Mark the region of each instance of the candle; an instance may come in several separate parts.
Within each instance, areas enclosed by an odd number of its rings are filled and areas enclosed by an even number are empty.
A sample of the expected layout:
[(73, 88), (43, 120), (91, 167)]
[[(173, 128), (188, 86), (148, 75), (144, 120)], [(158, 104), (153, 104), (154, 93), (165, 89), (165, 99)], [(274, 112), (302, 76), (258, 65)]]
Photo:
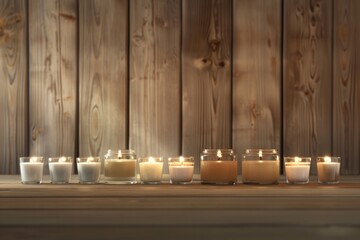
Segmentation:
[(309, 182), (309, 174), (310, 170), (311, 158), (307, 157), (301, 157), (303, 158), (295, 157), (285, 157), (284, 159), (285, 165), (286, 179), (287, 183), (300, 184), (305, 184)]
[(237, 162), (235, 161), (202, 161), (201, 164), (201, 182), (204, 183), (229, 184), (233, 184), (237, 182)]
[(43, 172), (43, 158), (41, 157), (20, 157), (20, 166), (21, 182), (24, 184), (40, 184), (42, 180)]
[(97, 183), (99, 179), (101, 166), (99, 157), (89, 157), (87, 158), (77, 158), (77, 166), (78, 170), (79, 182), (83, 184), (90, 184)]
[(247, 149), (242, 162), (242, 177), (243, 183), (269, 184), (277, 183), (280, 174), (279, 163), (279, 158), (275, 149)]
[(236, 157), (232, 149), (205, 149), (201, 157), (200, 174), (201, 179), (201, 183), (206, 184), (235, 184), (237, 181), (237, 164)]
[(161, 182), (163, 169), (163, 165), (162, 158), (156, 158), (151, 157), (147, 158), (139, 158), (139, 163), (140, 179), (142, 183), (149, 184), (156, 184)]
[(169, 167), (170, 183), (175, 184), (186, 184), (191, 183), (193, 178), (194, 164), (194, 158), (192, 157), (182, 157), (182, 156), (178, 158), (170, 158), (168, 159), (169, 163)]
[(320, 183), (334, 184), (339, 183), (340, 173), (340, 157), (318, 157), (317, 160), (318, 181)]
[(137, 183), (136, 174), (136, 155), (134, 150), (128, 149), (120, 150), (117, 152), (109, 150), (105, 156), (104, 173), (104, 178), (107, 183), (118, 184), (133, 184)]
[(59, 158), (49, 158), (49, 164), (50, 178), (52, 183), (59, 184), (69, 183), (70, 181), (72, 169), (72, 158), (70, 157), (61, 157)]

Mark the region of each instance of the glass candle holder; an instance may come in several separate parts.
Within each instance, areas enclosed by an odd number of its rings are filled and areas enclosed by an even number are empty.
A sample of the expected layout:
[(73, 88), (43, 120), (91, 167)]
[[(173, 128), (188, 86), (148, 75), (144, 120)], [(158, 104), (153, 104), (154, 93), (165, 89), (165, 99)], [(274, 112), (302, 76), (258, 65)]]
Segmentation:
[(340, 166), (341, 158), (339, 157), (330, 157), (327, 156), (323, 157), (317, 157), (317, 164), (318, 182), (324, 184), (335, 184), (339, 183), (340, 175)]
[(284, 157), (284, 161), (286, 177), (286, 182), (289, 184), (307, 184), (309, 181), (309, 177), (311, 162), (311, 157)]
[(202, 154), (201, 157), (200, 175), (202, 184), (233, 184), (237, 183), (237, 163), (236, 156), (232, 149), (205, 149)]
[(126, 149), (122, 150), (114, 151), (109, 149), (105, 156), (104, 165), (104, 179), (107, 183), (118, 184), (137, 184), (136, 175), (136, 163), (137, 163), (135, 151), (130, 149)]
[(101, 166), (101, 162), (100, 157), (78, 157), (77, 160), (77, 165), (79, 181), (82, 184), (94, 184), (98, 182), (99, 181)]
[(163, 171), (163, 158), (161, 157), (147, 157), (143, 158), (138, 158), (139, 164), (140, 179), (142, 184), (157, 184), (161, 183)]
[(194, 169), (194, 157), (185, 157), (179, 156), (181, 157), (172, 157), (168, 158), (170, 181), (171, 184), (189, 184), (192, 182)]
[(62, 156), (64, 157), (57, 157), (49, 158), (49, 168), (51, 183), (56, 184), (66, 184), (70, 182), (72, 170), (73, 161), (71, 157), (66, 157)]
[(247, 149), (243, 156), (242, 167), (242, 179), (243, 183), (248, 184), (274, 184), (278, 183), (278, 179), (280, 174), (280, 167), (279, 157), (276, 149)]
[(20, 157), (20, 166), (21, 182), (24, 184), (39, 184), (42, 182), (43, 172), (43, 168), (44, 164), (43, 161), (43, 157), (39, 156), (39, 157), (34, 156), (32, 157)]

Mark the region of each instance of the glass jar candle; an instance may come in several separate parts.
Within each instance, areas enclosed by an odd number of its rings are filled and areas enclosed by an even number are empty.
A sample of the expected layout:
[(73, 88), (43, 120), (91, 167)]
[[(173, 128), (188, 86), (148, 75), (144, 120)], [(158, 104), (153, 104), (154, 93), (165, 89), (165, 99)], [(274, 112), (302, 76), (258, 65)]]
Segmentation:
[(107, 154), (105, 155), (104, 166), (104, 179), (106, 183), (119, 184), (133, 184), (137, 183), (136, 176), (136, 165), (137, 163), (135, 151), (130, 149), (126, 149), (124, 150), (120, 150), (116, 151), (112, 150), (108, 150)]
[(73, 166), (73, 161), (72, 157), (68, 157), (62, 156), (64, 157), (53, 157), (48, 159), (49, 165), (49, 171), (50, 175), (51, 183), (56, 184), (65, 184), (70, 183)]
[(232, 149), (205, 149), (202, 154), (201, 157), (200, 175), (202, 184), (235, 184), (237, 181), (237, 163), (236, 156)]
[(284, 161), (286, 177), (286, 182), (289, 184), (307, 184), (309, 181), (309, 177), (311, 161), (311, 157), (284, 157)]
[(243, 183), (254, 184), (273, 184), (277, 183), (280, 173), (280, 166), (279, 157), (276, 149), (247, 149), (243, 156), (242, 167), (242, 179)]
[(335, 184), (339, 183), (340, 175), (340, 164), (341, 158), (339, 157), (330, 157), (326, 156), (324, 157), (317, 157), (317, 165), (318, 181), (319, 183), (328, 184)]
[(161, 183), (163, 171), (163, 158), (161, 157), (147, 157), (138, 159), (139, 163), (140, 180), (142, 184), (157, 184)]
[(94, 184), (98, 182), (100, 176), (101, 162), (100, 157), (78, 157), (77, 160), (77, 167), (78, 171), (79, 183), (84, 184)]
[(39, 157), (34, 156), (32, 157), (20, 157), (20, 164), (21, 182), (24, 184), (39, 184), (42, 182), (43, 172), (43, 168), (44, 164), (43, 161), (43, 157), (39, 156)]
[(194, 158), (192, 157), (185, 157), (181, 156), (179, 157), (172, 157), (168, 158), (170, 181), (171, 184), (189, 184), (192, 182), (194, 169)]

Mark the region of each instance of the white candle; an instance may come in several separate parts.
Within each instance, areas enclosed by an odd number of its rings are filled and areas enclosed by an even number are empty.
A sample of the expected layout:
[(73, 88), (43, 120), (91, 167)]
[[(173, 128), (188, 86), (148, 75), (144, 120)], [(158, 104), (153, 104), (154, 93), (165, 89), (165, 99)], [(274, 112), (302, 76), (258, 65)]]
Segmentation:
[(43, 174), (43, 163), (41, 162), (22, 162), (20, 163), (20, 167), (21, 179), (22, 183), (41, 183)]
[(317, 163), (318, 179), (320, 183), (335, 183), (339, 182), (340, 163), (338, 162), (319, 162)]
[(149, 158), (149, 160), (147, 161), (141, 162), (139, 163), (140, 179), (143, 183), (157, 183), (161, 182), (162, 176), (163, 167), (163, 163), (161, 162), (156, 162), (154, 158)]
[(100, 174), (100, 170), (101, 166), (100, 162), (81, 162), (77, 163), (79, 179), (80, 183), (94, 183), (98, 182)]
[(169, 170), (170, 178), (171, 183), (183, 183), (190, 182), (192, 181), (194, 168), (193, 164), (189, 165), (170, 164), (169, 166)]
[(54, 183), (67, 183), (70, 181), (72, 169), (72, 163), (70, 162), (51, 162), (49, 163), (49, 167), (51, 182)]
[(309, 177), (310, 165), (309, 163), (287, 163), (286, 162), (285, 167), (287, 182), (292, 183), (306, 183), (309, 181)]

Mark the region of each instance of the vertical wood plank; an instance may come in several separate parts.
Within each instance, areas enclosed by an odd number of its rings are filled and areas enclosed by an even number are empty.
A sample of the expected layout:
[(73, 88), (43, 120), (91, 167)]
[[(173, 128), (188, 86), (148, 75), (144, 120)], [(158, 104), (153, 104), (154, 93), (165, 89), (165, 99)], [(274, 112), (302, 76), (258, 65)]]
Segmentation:
[(79, 45), (80, 49), (79, 58), (80, 70), (79, 90), (80, 94), (79, 111), (79, 128), (80, 156), (92, 156), (104, 155), (107, 149), (122, 149), (127, 147), (128, 91), (127, 39), (128, 39), (128, 0), (109, 0), (105, 1), (97, 0), (80, 0), (79, 5)]
[[(284, 124), (284, 155), (291, 155), (312, 156), (314, 161), (316, 156), (320, 155), (331, 154), (332, 120), (332, 18), (332, 1), (320, 0), (311, 1), (303, 0), (290, 0), (284, 2), (284, 112), (283, 116)], [(315, 171), (315, 160), (311, 171)]]
[(179, 0), (135, 0), (130, 2), (130, 105), (130, 147), (136, 150), (139, 156), (153, 155), (158, 156), (160, 155), (166, 158), (170, 156), (178, 156), (180, 153), (180, 127), (181, 121), (180, 96), (181, 92), (180, 83), (180, 42), (181, 6)]
[(360, 20), (360, 6), (359, 1), (353, 0), (346, 0), (342, 1), (334, 1), (334, 69), (334, 78), (333, 127), (333, 148), (334, 155), (341, 156), (342, 160), (341, 169), (343, 174), (359, 174), (359, 158), (360, 130), (359, 126), (360, 120), (360, 68), (359, 42)]
[(31, 155), (42, 155), (46, 157), (64, 155), (75, 157), (76, 122), (77, 74), (77, 4), (76, 0), (33, 0), (29, 2), (29, 35), (30, 57), (30, 128), (31, 134), (30, 149)]
[(234, 64), (233, 73), (233, 146), (239, 156), (244, 153), (246, 148), (275, 148), (281, 151), (281, 91), (281, 0), (256, 0), (252, 1), (246, 0), (234, 0), (234, 37), (233, 60)]
[(20, 156), (28, 155), (28, 84), (27, 63), (26, 26), (27, 22), (26, 9), (26, 2), (23, 0), (0, 0), (0, 67), (0, 111), (1, 115), (0, 120), (0, 174), (14, 174), (19, 172), (18, 160)]
[(191, 155), (196, 157), (196, 171), (199, 171), (199, 156), (203, 149), (208, 148), (231, 148), (231, 53), (232, 21), (231, 17), (232, 5), (232, 1), (228, 0), (221, 1), (219, 0), (183, 0), (182, 32), (182, 103), (183, 119), (182, 130), (182, 146), (184, 155)]

